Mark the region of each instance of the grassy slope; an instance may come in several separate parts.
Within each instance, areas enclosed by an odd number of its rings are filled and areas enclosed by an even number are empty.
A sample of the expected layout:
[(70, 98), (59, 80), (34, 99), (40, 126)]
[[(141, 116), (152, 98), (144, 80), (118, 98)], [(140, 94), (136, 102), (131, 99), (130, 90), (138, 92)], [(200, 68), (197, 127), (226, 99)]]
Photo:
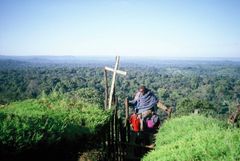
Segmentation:
[(18, 149), (28, 148), (39, 143), (50, 144), (55, 143), (63, 139), (66, 140), (70, 140), (79, 139), (79, 137), (89, 135), (95, 134), (107, 122), (110, 116), (108, 112), (102, 110), (95, 104), (85, 103), (78, 99), (62, 95), (52, 95), (44, 98), (32, 100), (27, 100), (19, 102), (15, 102), (8, 105), (0, 109), (0, 146), (6, 146)]
[(173, 119), (165, 123), (157, 135), (156, 140), (156, 149), (147, 154), (143, 159), (143, 161), (163, 161), (167, 160), (172, 161), (186, 161), (203, 160), (208, 161), (212, 160), (233, 161), (240, 160), (240, 130), (228, 128), (224, 123), (217, 120), (211, 118), (207, 118), (203, 116), (183, 116), (185, 117), (177, 118)]

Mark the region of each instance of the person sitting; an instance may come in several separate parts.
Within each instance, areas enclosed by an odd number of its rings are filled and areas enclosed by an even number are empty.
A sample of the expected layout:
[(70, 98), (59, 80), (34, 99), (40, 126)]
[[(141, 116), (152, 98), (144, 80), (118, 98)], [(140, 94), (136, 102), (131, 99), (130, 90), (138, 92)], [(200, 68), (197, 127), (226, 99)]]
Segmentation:
[(153, 94), (153, 92), (148, 89), (144, 86), (140, 86), (140, 87), (133, 100), (129, 101), (129, 104), (133, 106), (136, 114), (141, 115), (141, 128), (139, 129), (143, 130), (143, 122), (147, 116), (151, 114), (152, 112), (156, 111), (156, 108), (155, 108), (158, 102), (158, 101), (157, 97)]
[(130, 105), (132, 105), (137, 113), (142, 113), (148, 110), (154, 110), (156, 109), (151, 109), (158, 103), (158, 99), (157, 98), (152, 91), (151, 91), (144, 86), (140, 86), (138, 91), (135, 95), (134, 99), (130, 101), (129, 102)]

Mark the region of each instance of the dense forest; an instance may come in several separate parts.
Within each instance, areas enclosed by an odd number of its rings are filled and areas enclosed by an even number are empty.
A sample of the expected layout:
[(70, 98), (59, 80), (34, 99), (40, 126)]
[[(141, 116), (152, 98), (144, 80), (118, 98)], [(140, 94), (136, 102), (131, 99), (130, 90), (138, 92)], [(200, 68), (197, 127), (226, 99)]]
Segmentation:
[[(74, 160), (84, 157), (94, 160), (115, 160), (116, 155), (126, 153), (125, 157), (131, 160), (131, 149), (122, 147), (123, 152), (118, 153), (118, 143), (130, 143), (132, 139), (127, 140), (126, 134), (123, 127), (124, 120), (121, 116), (125, 116), (124, 100), (127, 96), (130, 100), (140, 86), (144, 85), (155, 93), (159, 100), (169, 107), (173, 107), (173, 118), (164, 123), (166, 118), (163, 111), (158, 111), (161, 122), (160, 127), (156, 134), (154, 151), (142, 151), (138, 159), (151, 160), (239, 160), (239, 129), (229, 126), (226, 121), (230, 113), (235, 112), (240, 99), (240, 61), (236, 60), (225, 61), (221, 60), (175, 60), (130, 58), (121, 60), (120, 69), (127, 72), (126, 76), (117, 75), (116, 84), (116, 95), (119, 101), (118, 110), (104, 110), (104, 94), (105, 90), (104, 71), (105, 66), (113, 67), (114, 59), (105, 58), (29, 57), (0, 57), (0, 117), (1, 121), (0, 128), (0, 159), (5, 160), (31, 160), (37, 155), (39, 160), (49, 159), (54, 160)], [(113, 73), (108, 72), (109, 83)], [(143, 131), (142, 136), (146, 136)]]
[[(124, 59), (127, 61), (122, 60), (121, 69), (127, 71), (127, 76), (118, 76), (116, 84), (116, 94), (122, 103), (125, 97), (132, 97), (140, 85), (145, 85), (155, 93), (166, 105), (174, 107), (176, 116), (192, 112), (196, 109), (205, 114), (216, 116), (222, 118), (226, 117), (231, 111), (235, 110), (236, 106), (239, 102), (240, 96), (240, 61), (204, 60), (154, 60), (148, 59), (144, 60), (140, 59), (135, 61)], [(114, 65), (114, 60), (91, 58), (78, 61), (73, 58), (68, 59), (60, 58), (56, 60), (52, 58), (47, 59), (41, 58), (26, 58), (2, 57), (0, 60), (0, 104), (4, 105), (14, 101), (32, 98), (36, 98), (44, 94), (49, 94), (54, 91), (61, 93), (65, 93), (78, 90), (82, 88), (93, 88), (100, 93), (99, 98), (104, 98), (104, 74), (103, 70), (105, 65), (110, 66)], [(111, 73), (109, 73), (109, 80), (111, 77)]]

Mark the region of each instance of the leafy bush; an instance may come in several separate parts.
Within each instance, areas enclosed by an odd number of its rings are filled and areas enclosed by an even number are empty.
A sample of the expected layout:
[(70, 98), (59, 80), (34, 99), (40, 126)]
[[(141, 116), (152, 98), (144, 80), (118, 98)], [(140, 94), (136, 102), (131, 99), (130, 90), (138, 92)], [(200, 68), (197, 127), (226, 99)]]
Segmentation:
[(92, 88), (82, 88), (78, 90), (73, 92), (68, 93), (68, 97), (72, 99), (79, 100), (83, 102), (94, 104), (97, 104), (103, 107), (103, 103), (104, 97), (103, 99), (103, 94), (100, 94), (100, 92)]
[(240, 160), (240, 130), (238, 129), (227, 128), (226, 124), (218, 120), (201, 116), (185, 116), (180, 118), (176, 118), (165, 123), (158, 133), (156, 139), (156, 148), (145, 156), (144, 155), (143, 161), (176, 161), (196, 161), (203, 160), (207, 161), (210, 160), (233, 161)]
[(26, 148), (30, 148), (35, 145), (43, 143), (46, 144), (51, 144), (56, 143), (62, 140), (68, 140), (72, 141), (80, 138), (83, 136), (96, 134), (108, 121), (110, 117), (110, 113), (102, 110), (98, 105), (82, 102), (82, 100), (72, 98), (67, 95), (61, 95), (55, 92), (48, 96), (46, 95), (39, 99), (31, 99), (20, 102), (15, 102), (8, 105), (0, 109), (0, 146), (10, 147), (14, 149), (21, 150)]
[(208, 101), (194, 98), (185, 98), (181, 100), (180, 100), (177, 105), (175, 115), (178, 116), (188, 115), (194, 113), (195, 110), (198, 110), (200, 114), (210, 116), (208, 115), (213, 116), (217, 114), (216, 110), (212, 104)]

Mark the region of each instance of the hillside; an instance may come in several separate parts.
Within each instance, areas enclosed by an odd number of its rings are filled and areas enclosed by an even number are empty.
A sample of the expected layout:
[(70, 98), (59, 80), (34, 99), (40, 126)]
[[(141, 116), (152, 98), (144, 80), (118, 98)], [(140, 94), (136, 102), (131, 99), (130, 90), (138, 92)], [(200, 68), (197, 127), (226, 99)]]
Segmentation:
[(144, 156), (143, 161), (196, 161), (203, 160), (208, 161), (212, 160), (217, 161), (233, 161), (240, 160), (240, 148), (239, 144), (240, 140), (240, 130), (227, 127), (224, 123), (218, 120), (201, 116), (193, 116), (184, 116), (179, 118), (175, 118), (165, 123), (158, 133), (156, 139), (156, 149), (150, 152)]
[(97, 102), (97, 99), (94, 100), (94, 95), (92, 94), (91, 100), (86, 93), (91, 94), (92, 90), (90, 89), (83, 89), (78, 91), (64, 94), (60, 94), (54, 91), (51, 95), (43, 95), (37, 99), (30, 99), (11, 103), (5, 106), (0, 109), (0, 152), (22, 151), (28, 149), (38, 148), (38, 146), (49, 146), (56, 145), (59, 143), (67, 143), (71, 145), (77, 144), (79, 140), (83, 139), (80, 145), (83, 146), (87, 146), (86, 142), (87, 142), (97, 135), (108, 121), (111, 116), (109, 112), (105, 111), (96, 103), (91, 103), (91, 101)]
[[(66, 143), (70, 146), (81, 145), (84, 152), (90, 150), (91, 155), (91, 147), (96, 147), (100, 144), (109, 146), (110, 152), (103, 154), (107, 157), (111, 156), (115, 157), (114, 151), (110, 144), (103, 144), (104, 133), (101, 131), (110, 129), (105, 128), (111, 117), (110, 112), (107, 112), (102, 109), (103, 105), (105, 86), (103, 69), (105, 65), (112, 66), (113, 62), (104, 62), (97, 64), (102, 61), (96, 59), (91, 65), (90, 62), (83, 60), (79, 63), (76, 61), (70, 64), (61, 59), (53, 64), (52, 60), (39, 59), (35, 60), (22, 58), (8, 59), (0, 59), (0, 154), (38, 148), (44, 149), (51, 146), (63, 148), (57, 154), (57, 155), (66, 150)], [(130, 100), (140, 85), (145, 85), (167, 106), (173, 107), (173, 116), (182, 118), (172, 120), (168, 122), (161, 128), (157, 138), (157, 145), (156, 150), (144, 157), (144, 160), (237, 160), (238, 152), (233, 150), (240, 148), (228, 142), (229, 137), (231, 142), (236, 143), (239, 138), (239, 131), (224, 128), (224, 123), (216, 120), (203, 117), (182, 117), (180, 116), (190, 115), (196, 110), (202, 115), (225, 120), (236, 107), (240, 99), (240, 65), (239, 61), (205, 60), (163, 60), (137, 59), (137, 61), (129, 61), (121, 66), (121, 69), (128, 72), (126, 77), (119, 76), (116, 80), (116, 95), (118, 99), (119, 107), (119, 115), (124, 117), (124, 100), (127, 96)], [(229, 147), (220, 146), (221, 144), (226, 145), (225, 142), (229, 143)], [(109, 83), (113, 73), (109, 73)], [(161, 115), (164, 114), (161, 110), (157, 112)], [(91, 140), (91, 146), (89, 140), (96, 139), (95, 142)], [(206, 143), (210, 138), (210, 144)], [(84, 149), (87, 145), (90, 149)]]

